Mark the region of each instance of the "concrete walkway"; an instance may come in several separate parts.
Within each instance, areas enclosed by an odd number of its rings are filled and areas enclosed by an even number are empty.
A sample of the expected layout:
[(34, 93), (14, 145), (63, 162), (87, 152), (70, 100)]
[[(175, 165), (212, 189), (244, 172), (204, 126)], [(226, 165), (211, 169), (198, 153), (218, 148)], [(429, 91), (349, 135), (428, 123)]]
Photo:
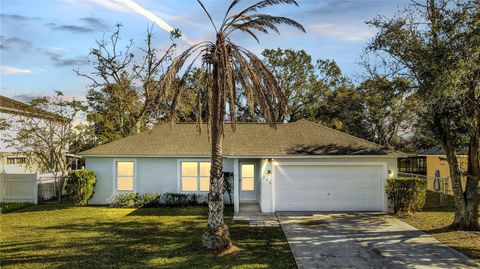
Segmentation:
[(379, 213), (291, 213), (276, 213), (299, 268), (362, 268), (435, 268), (444, 269), (480, 268), (478, 264), (464, 255), (450, 248), (411, 226), (393, 217)]
[(250, 227), (278, 227), (279, 223), (275, 214), (276, 213), (261, 213), (258, 204), (240, 204), (240, 212), (234, 214), (233, 220), (242, 221), (248, 221)]

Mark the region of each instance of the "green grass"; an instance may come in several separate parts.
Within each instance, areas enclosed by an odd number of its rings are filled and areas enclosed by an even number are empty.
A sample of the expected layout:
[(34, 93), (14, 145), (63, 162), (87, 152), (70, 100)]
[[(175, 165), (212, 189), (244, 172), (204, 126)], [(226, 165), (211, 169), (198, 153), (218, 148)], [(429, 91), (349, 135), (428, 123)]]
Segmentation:
[(21, 209), (32, 206), (34, 205), (31, 203), (0, 203), (0, 212), (1, 214), (8, 213)]
[(453, 222), (454, 212), (448, 209), (434, 209), (426, 211), (418, 212), (399, 217), (401, 220), (417, 228), (422, 230), (431, 235), (438, 240), (451, 247), (480, 262), (480, 231), (457, 231), (449, 229), (448, 226)]
[(11, 268), (297, 268), (282, 231), (280, 227), (266, 228), (249, 227), (247, 222), (233, 222), (231, 208), (227, 209), (226, 219), (230, 227), (231, 236), (235, 246), (231, 254), (217, 255), (206, 252), (201, 246), (201, 234), (207, 223), (206, 217), (208, 209), (204, 207), (180, 208), (115, 209), (103, 207), (73, 207), (65, 205), (42, 205), (28, 208), (0, 216), (0, 269)]

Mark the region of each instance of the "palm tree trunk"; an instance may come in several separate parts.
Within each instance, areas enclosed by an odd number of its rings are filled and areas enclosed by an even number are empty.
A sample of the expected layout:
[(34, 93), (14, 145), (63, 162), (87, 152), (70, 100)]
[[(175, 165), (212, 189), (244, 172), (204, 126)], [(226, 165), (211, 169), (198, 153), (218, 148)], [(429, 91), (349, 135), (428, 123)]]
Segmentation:
[(224, 210), (223, 183), (223, 139), (224, 117), (225, 105), (223, 96), (224, 78), (222, 69), (218, 59), (214, 59), (213, 70), (212, 101), (211, 137), (211, 143), (212, 149), (211, 156), (210, 189), (208, 199), (209, 210), (208, 225), (203, 235), (202, 242), (205, 247), (211, 250), (220, 251), (228, 249), (231, 245), (228, 227), (224, 222), (223, 214)]

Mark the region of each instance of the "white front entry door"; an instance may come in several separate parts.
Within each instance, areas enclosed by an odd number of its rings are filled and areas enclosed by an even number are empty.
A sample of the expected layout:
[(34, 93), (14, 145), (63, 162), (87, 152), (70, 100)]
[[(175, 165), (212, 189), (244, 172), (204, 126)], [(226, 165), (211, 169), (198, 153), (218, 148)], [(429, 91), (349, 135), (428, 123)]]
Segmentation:
[(255, 175), (255, 164), (251, 163), (241, 163), (240, 166), (240, 202), (257, 202), (257, 187)]
[(384, 210), (384, 194), (383, 187), (384, 175), (383, 170), (384, 166), (378, 165), (351, 165), (347, 164), (337, 165), (280, 165), (275, 169), (275, 211), (380, 211)]

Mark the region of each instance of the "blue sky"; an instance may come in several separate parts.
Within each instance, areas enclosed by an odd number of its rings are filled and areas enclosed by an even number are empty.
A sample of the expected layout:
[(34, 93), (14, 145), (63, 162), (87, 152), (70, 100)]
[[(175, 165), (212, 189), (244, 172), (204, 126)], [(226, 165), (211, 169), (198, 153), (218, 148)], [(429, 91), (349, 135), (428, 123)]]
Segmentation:
[[(25, 101), (34, 96), (52, 94), (54, 90), (61, 90), (67, 95), (83, 99), (88, 89), (89, 81), (83, 78), (77, 77), (73, 70), (77, 68), (86, 73), (91, 72), (91, 67), (88, 63), (88, 53), (97, 41), (110, 32), (116, 23), (122, 23), (122, 41), (133, 40), (137, 46), (142, 46), (147, 28), (153, 24), (155, 45), (160, 49), (169, 46), (169, 27), (179, 28), (190, 42), (214, 38), (214, 32), (205, 15), (195, 0), (21, 0), (0, 0), (1, 26), (0, 41), (1, 71), (0, 78), (1, 94), (10, 97)], [(267, 11), (273, 15), (286, 16), (297, 20), (307, 29), (306, 34), (281, 26), (281, 34), (261, 35), (261, 44), (257, 43), (246, 35), (236, 34), (232, 39), (259, 55), (264, 48), (284, 48), (303, 49), (312, 55), (313, 59), (334, 59), (347, 75), (353, 76), (363, 70), (357, 64), (360, 54), (375, 31), (364, 23), (379, 14), (389, 16), (409, 4), (407, 0), (317, 0), (299, 1), (299, 7), (280, 5)], [(221, 19), (230, 1), (212, 1), (204, 0), (205, 5), (217, 22)], [(186, 41), (179, 41), (179, 50), (187, 47)], [(240, 7), (251, 4), (251, 1), (244, 0)]]

